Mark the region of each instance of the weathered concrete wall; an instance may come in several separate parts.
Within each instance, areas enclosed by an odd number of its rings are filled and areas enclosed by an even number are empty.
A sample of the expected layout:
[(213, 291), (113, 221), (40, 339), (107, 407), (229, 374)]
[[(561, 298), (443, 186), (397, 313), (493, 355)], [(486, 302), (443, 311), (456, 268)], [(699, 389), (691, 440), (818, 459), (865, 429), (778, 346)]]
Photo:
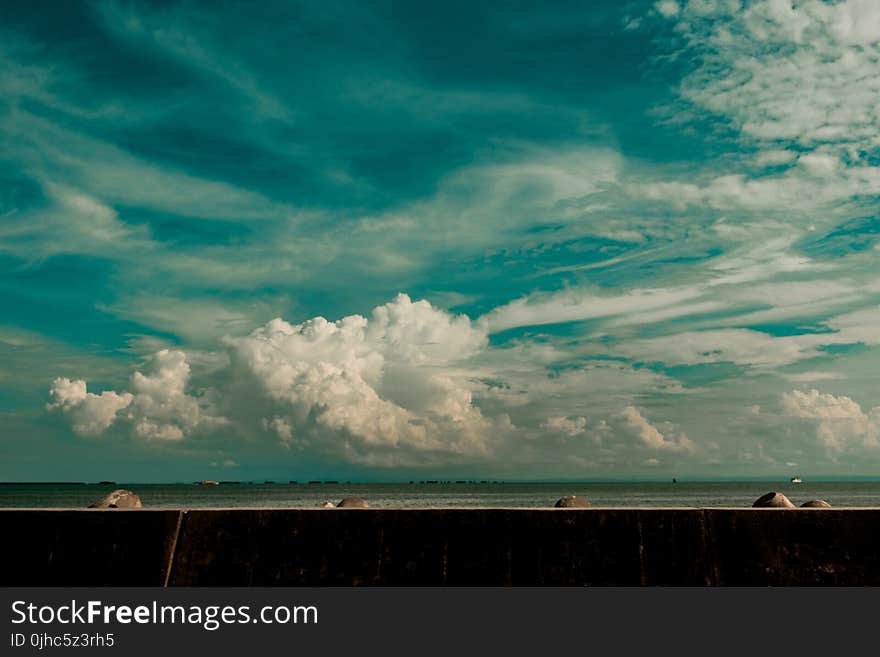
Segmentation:
[(581, 510), (438, 509), (420, 510), (380, 509), (350, 510), (299, 510), (250, 511), (191, 511), (186, 514), (170, 581), (175, 585), (214, 585), (233, 581), (248, 585), (270, 585), (283, 582), (310, 585), (392, 584), (451, 585), (556, 585), (668, 583), (706, 584), (702, 515), (693, 511)]
[(873, 543), (880, 527), (880, 509), (810, 509), (796, 510), (728, 509), (245, 509), (84, 511), (80, 510), (0, 510), (5, 539), (0, 546), (0, 584), (11, 585), (352, 585), (857, 585), (880, 584), (880, 552)]
[(724, 585), (880, 585), (880, 545), (875, 538), (880, 530), (880, 509), (803, 509), (793, 510), (755, 509), (751, 510), (712, 510), (704, 512), (708, 521), (709, 551), (710, 559), (715, 565), (718, 583)]
[(100, 510), (5, 510), (0, 510), (0, 525), (2, 532), (0, 543), (0, 586), (125, 586), (129, 585), (162, 586), (166, 581), (182, 511), (169, 510), (106, 511)]

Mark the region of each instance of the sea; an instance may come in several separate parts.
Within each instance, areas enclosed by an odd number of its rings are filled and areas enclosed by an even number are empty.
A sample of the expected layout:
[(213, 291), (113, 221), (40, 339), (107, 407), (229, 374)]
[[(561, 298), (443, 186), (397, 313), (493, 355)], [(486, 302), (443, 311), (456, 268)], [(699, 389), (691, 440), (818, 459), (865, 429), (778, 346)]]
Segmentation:
[(121, 483), (84, 484), (68, 483), (0, 483), (0, 508), (82, 508), (114, 489), (125, 488), (138, 493), (144, 507), (164, 508), (257, 507), (323, 507), (327, 502), (335, 503), (345, 497), (356, 496), (366, 499), (371, 507), (386, 508), (451, 507), (551, 507), (563, 495), (580, 495), (597, 507), (748, 507), (760, 496), (770, 491), (782, 492), (796, 505), (812, 499), (823, 499), (836, 507), (863, 507), (880, 506), (880, 481), (821, 481), (797, 483), (765, 481), (686, 482), (666, 482), (540, 483), (480, 482), (347, 483), (335, 482), (292, 483), (257, 483), (223, 482), (217, 485)]

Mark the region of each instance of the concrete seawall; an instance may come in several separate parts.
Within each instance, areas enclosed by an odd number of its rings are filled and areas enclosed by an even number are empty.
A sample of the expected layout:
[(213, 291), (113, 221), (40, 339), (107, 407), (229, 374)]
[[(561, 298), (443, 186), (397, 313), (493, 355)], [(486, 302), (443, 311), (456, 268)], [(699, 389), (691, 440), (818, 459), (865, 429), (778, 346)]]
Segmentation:
[(880, 585), (880, 552), (874, 540), (880, 530), (880, 508), (774, 510), (770, 509), (625, 508), (555, 509), (243, 509), (133, 510), (3, 509), (0, 514), (5, 540), (0, 543), (0, 586), (116, 586), (491, 585), (667, 585), (671, 586), (816, 585)]

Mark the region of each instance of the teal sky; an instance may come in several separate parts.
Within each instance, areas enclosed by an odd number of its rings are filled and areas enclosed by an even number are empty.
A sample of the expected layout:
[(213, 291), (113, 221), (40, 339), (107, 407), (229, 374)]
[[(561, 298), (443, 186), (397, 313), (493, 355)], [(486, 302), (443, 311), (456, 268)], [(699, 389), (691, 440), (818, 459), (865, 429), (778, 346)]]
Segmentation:
[(872, 475), (880, 465), (880, 223), (877, 216), (880, 191), (880, 5), (872, 0), (695, 0), (559, 2), (30, 2), (4, 2), (0, 50), (0, 480), (172, 481), (197, 479), (624, 478)]

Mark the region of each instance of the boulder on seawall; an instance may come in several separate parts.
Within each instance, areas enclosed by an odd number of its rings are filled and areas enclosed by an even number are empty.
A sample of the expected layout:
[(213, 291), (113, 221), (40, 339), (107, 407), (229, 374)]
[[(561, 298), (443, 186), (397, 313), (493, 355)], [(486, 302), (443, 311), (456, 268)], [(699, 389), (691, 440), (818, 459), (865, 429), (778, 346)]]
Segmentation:
[(118, 489), (93, 502), (88, 508), (106, 509), (127, 508), (142, 508), (140, 497), (131, 491), (123, 489)]
[(795, 505), (783, 494), (775, 492), (769, 492), (760, 497), (753, 503), (752, 507), (759, 508), (795, 508)]
[(820, 499), (815, 499), (802, 503), (800, 508), (833, 508), (827, 501)]
[(582, 497), (578, 496), (565, 496), (556, 501), (554, 508), (585, 508), (590, 507), (590, 503)]

